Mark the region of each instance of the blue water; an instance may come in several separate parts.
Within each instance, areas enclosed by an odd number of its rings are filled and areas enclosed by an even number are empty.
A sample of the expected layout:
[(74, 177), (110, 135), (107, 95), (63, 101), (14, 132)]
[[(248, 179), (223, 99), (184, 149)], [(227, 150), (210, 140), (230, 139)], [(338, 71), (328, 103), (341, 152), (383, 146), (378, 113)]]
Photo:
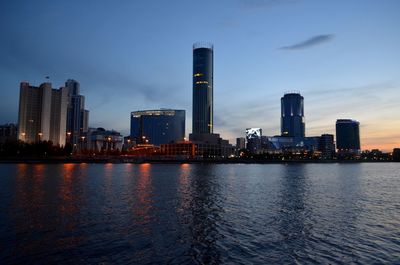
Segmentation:
[(198, 164), (169, 165), (153, 164), (69, 164), (47, 165), (6, 164), (0, 165), (0, 264), (275, 264), (383, 264), (400, 264), (400, 163), (365, 163), (361, 164), (269, 164), (265, 165), (217, 164), (202, 165)]

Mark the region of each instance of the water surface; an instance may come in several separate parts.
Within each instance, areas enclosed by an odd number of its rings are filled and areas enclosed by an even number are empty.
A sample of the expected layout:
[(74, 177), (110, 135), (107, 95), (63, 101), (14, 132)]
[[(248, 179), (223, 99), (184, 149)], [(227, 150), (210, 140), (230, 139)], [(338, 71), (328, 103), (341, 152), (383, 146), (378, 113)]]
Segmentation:
[(172, 165), (150, 164), (66, 164), (48, 165), (6, 164), (0, 165), (0, 264), (222, 264), (291, 264), (296, 263), (347, 264), (400, 263), (400, 163), (365, 163), (361, 164), (245, 164), (192, 164)]

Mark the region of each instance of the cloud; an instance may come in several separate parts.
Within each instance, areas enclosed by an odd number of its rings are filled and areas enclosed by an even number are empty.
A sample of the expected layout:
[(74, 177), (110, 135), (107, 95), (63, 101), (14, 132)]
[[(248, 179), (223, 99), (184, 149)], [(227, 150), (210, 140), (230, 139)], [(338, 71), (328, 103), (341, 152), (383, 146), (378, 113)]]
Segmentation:
[(312, 37), (308, 39), (292, 45), (286, 46), (281, 47), (280, 49), (287, 50), (296, 50), (309, 48), (314, 46), (328, 42), (333, 40), (334, 39), (334, 35), (332, 34), (328, 34), (326, 35), (317, 35)]

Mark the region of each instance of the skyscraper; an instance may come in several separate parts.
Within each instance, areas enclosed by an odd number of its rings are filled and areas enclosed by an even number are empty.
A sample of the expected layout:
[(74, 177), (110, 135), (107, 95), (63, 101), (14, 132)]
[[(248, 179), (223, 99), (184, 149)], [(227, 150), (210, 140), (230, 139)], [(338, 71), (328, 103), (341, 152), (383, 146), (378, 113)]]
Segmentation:
[(145, 144), (147, 143), (156, 145), (167, 144), (171, 142), (181, 141), (184, 140), (185, 134), (185, 110), (162, 109), (160, 110), (151, 110), (135, 111), (131, 113), (131, 138), (136, 140), (136, 142)]
[(246, 139), (243, 137), (238, 137), (240, 138), (236, 138), (236, 149), (245, 149), (246, 145)]
[(45, 82), (38, 87), (30, 86), (28, 82), (21, 82), (20, 87), (19, 115), (18, 120), (18, 139), (30, 143), (41, 141), (52, 141), (54, 145), (64, 145), (66, 137), (66, 121), (68, 98), (68, 88), (63, 87), (58, 90), (51, 88), (51, 83)]
[(65, 84), (65, 85), (69, 90), (68, 108), (67, 121), (67, 141), (73, 144), (78, 144), (80, 135), (88, 131), (88, 127), (89, 111), (85, 109), (85, 97), (80, 94), (80, 83), (72, 79), (68, 79)]
[(208, 134), (213, 133), (213, 48), (212, 44), (200, 43), (195, 43), (193, 46), (193, 99), (192, 134)]
[(305, 133), (304, 110), (304, 98), (297, 92), (290, 92), (285, 94), (281, 99), (281, 136), (298, 137), (305, 137)]
[(360, 142), (359, 123), (358, 121), (349, 119), (338, 119), (336, 122), (336, 143), (339, 155), (352, 155), (352, 154), (356, 155), (360, 153)]

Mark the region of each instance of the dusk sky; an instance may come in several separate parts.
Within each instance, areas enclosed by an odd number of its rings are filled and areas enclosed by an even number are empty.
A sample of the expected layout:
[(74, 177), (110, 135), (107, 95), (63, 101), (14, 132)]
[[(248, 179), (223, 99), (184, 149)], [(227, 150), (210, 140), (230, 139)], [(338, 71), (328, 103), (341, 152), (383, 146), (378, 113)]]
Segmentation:
[(244, 136), (245, 127), (261, 127), (264, 135), (276, 135), (280, 133), (280, 99), (286, 91), (299, 91), (305, 98), (306, 136), (317, 136), (323, 133), (335, 133), (335, 122), (339, 117), (360, 120), (361, 149), (381, 148), (388, 151), (400, 145), (400, 1), (376, 0), (339, 0), (335, 1), (299, 0), (271, 0), (157, 1), (153, 0), (139, 1), (27, 1), (1, 0), (0, 8), (0, 124), (18, 121), (19, 82), (26, 81), (33, 85), (40, 85), (48, 75), (55, 89), (71, 78), (81, 82), (81, 92), (86, 98), (86, 108), (90, 110), (90, 127), (102, 127), (119, 131), (125, 135), (129, 134), (130, 112), (143, 109), (174, 108), (186, 110), (186, 134), (191, 133), (192, 99), (192, 44), (199, 41), (214, 43), (214, 131), (232, 142), (237, 137)]

